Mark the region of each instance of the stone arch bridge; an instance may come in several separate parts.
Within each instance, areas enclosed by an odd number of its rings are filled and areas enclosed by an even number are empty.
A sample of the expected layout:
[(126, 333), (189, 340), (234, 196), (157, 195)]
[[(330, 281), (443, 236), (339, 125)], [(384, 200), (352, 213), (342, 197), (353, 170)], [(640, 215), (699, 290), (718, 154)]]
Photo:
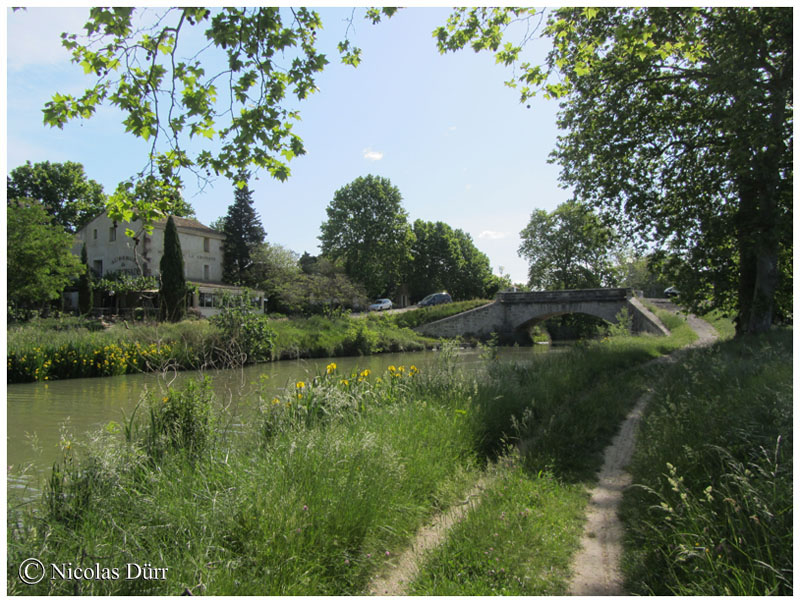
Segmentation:
[(632, 289), (620, 288), (533, 292), (506, 292), (498, 294), (494, 302), (453, 316), (419, 326), (415, 330), (424, 335), (435, 337), (452, 337), (467, 335), (483, 338), (495, 333), (504, 338), (512, 337), (536, 323), (554, 317), (566, 314), (580, 313), (598, 317), (610, 323), (616, 323), (618, 313), (626, 307), (632, 319), (632, 331), (636, 333), (646, 332), (658, 335), (670, 335), (662, 322), (634, 296)]

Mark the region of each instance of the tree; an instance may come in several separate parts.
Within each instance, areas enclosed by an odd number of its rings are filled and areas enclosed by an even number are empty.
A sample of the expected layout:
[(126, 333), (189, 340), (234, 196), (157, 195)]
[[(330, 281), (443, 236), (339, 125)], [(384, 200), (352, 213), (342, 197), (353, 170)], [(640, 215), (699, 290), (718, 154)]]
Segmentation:
[(16, 199), (28, 198), (38, 200), (53, 219), (55, 224), (62, 226), (67, 232), (75, 232), (104, 210), (106, 198), (102, 186), (95, 181), (87, 178), (82, 164), (72, 162), (56, 163), (44, 162), (33, 164), (29, 162), (12, 170), (7, 177), (7, 198), (9, 203)]
[[(106, 209), (109, 217), (129, 223), (134, 221), (141, 220), (146, 230), (151, 231), (152, 223), (166, 216), (189, 217), (195, 217), (194, 208), (183, 197), (181, 188), (178, 183), (171, 181), (170, 176), (164, 172), (163, 178), (153, 175), (149, 175), (138, 178), (133, 178), (118, 185), (115, 191), (107, 200)], [(126, 236), (134, 237), (135, 233), (130, 229), (126, 229)]]
[(50, 301), (58, 299), (61, 293), (82, 271), (80, 259), (70, 252), (74, 239), (61, 225), (55, 224), (45, 208), (39, 201), (27, 199), (16, 199), (7, 204), (7, 286), (8, 300), (11, 304), (28, 307), (42, 307)]
[(707, 302), (737, 315), (737, 333), (768, 330), (775, 312), (788, 315), (791, 285), (793, 143), (793, 25), (791, 8), (562, 8), (551, 13), (543, 33), (554, 41), (545, 67), (518, 62), (523, 44), (502, 43), (513, 19), (530, 18), (534, 13), (518, 9), (464, 9), (455, 12), (446, 26), (436, 31), (442, 52), (467, 46), (494, 51), (498, 61), (520, 68), (513, 85), (520, 86), (523, 102), (539, 90), (562, 99), (559, 126), (566, 131), (553, 155), (562, 166), (561, 182), (574, 188), (575, 196), (603, 211), (622, 231), (659, 246), (663, 266), (672, 273), (686, 303), (695, 310)]
[(619, 249), (615, 254), (615, 270), (620, 286), (642, 291), (645, 297), (661, 297), (670, 283), (657, 268), (652, 254), (641, 254), (630, 248)]
[(529, 224), (519, 233), (522, 240), (518, 253), (529, 261), (529, 285), (535, 289), (573, 289), (605, 287), (614, 285), (613, 254), (614, 233), (611, 229), (603, 225), (597, 215), (585, 206), (573, 201), (560, 204), (552, 213), (539, 209), (532, 212)]
[(412, 299), (419, 299), (432, 292), (446, 290), (456, 299), (469, 299), (482, 297), (488, 294), (487, 289), (493, 281), (488, 257), (476, 248), (470, 236), (459, 229), (454, 230), (448, 225), (442, 222), (435, 223), (416, 220), (413, 226), (414, 242), (412, 246), (412, 254), (413, 258), (408, 279)]
[[(154, 177), (175, 191), (182, 189), (181, 171), (188, 169), (203, 179), (213, 173), (231, 178), (252, 167), (264, 169), (280, 181), (289, 177), (288, 161), (305, 153), (302, 141), (291, 129), (300, 116), (295, 104), (317, 90), (315, 79), (329, 61), (316, 47), (318, 31), (323, 24), (317, 12), (304, 8), (246, 7), (143, 9), (116, 7), (91, 9), (82, 35), (62, 33), (62, 44), (72, 55), (72, 61), (97, 78), (81, 95), (56, 93), (45, 106), (44, 123), (61, 128), (70, 120), (91, 117), (101, 105), (109, 104), (123, 111), (125, 130), (150, 143), (147, 166), (132, 179)], [(162, 197), (145, 200), (134, 209), (147, 224), (166, 214)], [(123, 195), (108, 209), (111, 219), (130, 221), (131, 198)], [(337, 45), (343, 63), (357, 66), (361, 52), (344, 39)], [(367, 10), (367, 16), (374, 20), (397, 9), (387, 8)], [(201, 44), (191, 30), (206, 27)], [(208, 65), (221, 65), (207, 74)]]
[(323, 255), (333, 260), (342, 262), (346, 273), (351, 279), (364, 285), (370, 297), (390, 295), (398, 288), (410, 262), (413, 234), (407, 222), (407, 214), (403, 208), (400, 191), (387, 179), (377, 176), (369, 175), (358, 179), (336, 191), (333, 200), (326, 209), (328, 219), (321, 226), (320, 242)]
[(178, 232), (171, 215), (167, 221), (164, 236), (164, 249), (160, 264), (160, 273), (161, 285), (159, 293), (162, 319), (174, 322), (180, 321), (185, 313), (187, 289), (184, 272), (184, 262)]
[(252, 257), (253, 264), (250, 273), (255, 287), (263, 291), (268, 300), (268, 308), (275, 311), (281, 295), (289, 283), (296, 282), (301, 272), (298, 262), (298, 254), (284, 246), (264, 242), (253, 250)]
[(266, 235), (258, 215), (253, 206), (252, 193), (246, 183), (247, 175), (242, 175), (238, 183), (245, 182), (243, 186), (237, 186), (235, 192), (235, 201), (229, 208), (224, 220), (222, 233), (226, 236), (223, 245), (223, 280), (228, 283), (254, 285), (254, 278), (250, 273), (253, 263), (251, 256), (256, 248), (262, 244)]
[(79, 277), (78, 286), (78, 305), (79, 311), (82, 315), (86, 315), (91, 312), (93, 305), (93, 287), (91, 273), (88, 264), (88, 258), (86, 245), (85, 241), (82, 246), (80, 259), (83, 266), (83, 270)]
[(488, 289), (494, 285), (489, 258), (475, 246), (471, 236), (459, 229), (455, 229), (454, 235), (459, 247), (462, 262), (456, 276), (456, 283), (449, 288), (459, 299), (471, 299), (489, 296)]

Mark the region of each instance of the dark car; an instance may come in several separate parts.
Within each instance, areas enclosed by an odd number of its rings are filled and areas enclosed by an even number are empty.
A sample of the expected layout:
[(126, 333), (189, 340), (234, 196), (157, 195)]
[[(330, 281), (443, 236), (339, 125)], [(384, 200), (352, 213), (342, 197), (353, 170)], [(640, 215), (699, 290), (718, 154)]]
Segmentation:
[(679, 295), (679, 291), (673, 286), (671, 286), (666, 289), (665, 288), (664, 294), (669, 298), (673, 298), (678, 296)]
[(452, 302), (452, 299), (449, 293), (443, 292), (431, 294), (422, 299), (417, 305), (420, 307), (424, 307), (429, 306)]

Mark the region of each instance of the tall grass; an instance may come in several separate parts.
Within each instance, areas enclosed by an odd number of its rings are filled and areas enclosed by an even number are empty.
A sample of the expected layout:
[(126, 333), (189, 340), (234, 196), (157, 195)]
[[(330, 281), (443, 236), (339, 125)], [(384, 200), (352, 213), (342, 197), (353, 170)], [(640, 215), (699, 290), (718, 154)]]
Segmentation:
[(399, 327), (385, 315), (356, 319), (346, 317), (334, 318), (316, 316), (283, 321), (260, 319), (264, 333), (262, 351), (256, 355), (253, 349), (256, 341), (243, 341), (247, 333), (231, 334), (206, 320), (189, 320), (174, 324), (116, 324), (106, 330), (97, 330), (88, 321), (38, 321), (10, 329), (8, 333), (7, 382), (14, 383), (73, 378), (111, 376), (138, 372), (222, 368), (271, 359), (363, 355), (385, 352), (416, 351), (434, 345), (435, 340), (423, 337), (406, 328)]
[[(87, 566), (99, 562), (107, 568), (147, 561), (156, 567), (170, 567), (166, 581), (45, 581), (29, 589), (15, 580), (11, 590), (28, 594), (129, 594), (141, 593), (178, 594), (187, 586), (198, 594), (350, 594), (359, 592), (377, 565), (395, 553), (433, 509), (449, 504), (475, 469), (474, 447), (462, 417), (445, 403), (416, 399), (413, 383), (418, 373), (410, 367), (396, 367), (382, 375), (338, 375), (334, 367), (314, 381), (300, 383), (281, 400), (267, 400), (256, 429), (238, 429), (210, 434), (197, 419), (208, 407), (200, 390), (151, 397), (145, 411), (125, 425), (125, 438), (106, 434), (79, 459), (71, 449), (55, 469), (42, 506), (9, 532), (9, 569), (34, 553), (46, 563), (67, 560)], [(275, 430), (275, 412), (283, 413), (282, 428)]]
[(406, 328), (397, 326), (389, 316), (381, 315), (372, 315), (360, 318), (312, 316), (308, 318), (298, 318), (280, 321), (270, 321), (270, 326), (276, 333), (273, 358), (326, 357), (366, 355), (383, 352), (419, 351), (432, 346), (435, 340), (423, 337)]
[[(436, 512), (455, 503), (483, 468), (515, 441), (530, 441), (528, 456), (518, 469), (528, 475), (552, 475), (535, 487), (523, 483), (510, 500), (498, 495), (497, 509), (527, 496), (540, 497), (551, 508), (565, 479), (587, 469), (615, 419), (612, 413), (577, 405), (599, 381), (611, 381), (616, 371), (644, 361), (680, 340), (677, 334), (672, 341), (651, 337), (614, 339), (545, 359), (536, 354), (529, 363), (508, 366), (491, 359), (484, 370), (462, 371), (455, 362), (452, 344), (443, 347), (438, 367), (424, 373), (411, 366), (393, 366), (380, 375), (361, 370), (343, 375), (332, 362), (325, 371), (296, 384), (279, 397), (262, 397), (260, 412), (234, 425), (201, 382), (183, 390), (153, 394), (120, 426), (112, 424), (84, 449), (65, 445), (63, 461), (55, 467), (41, 505), (8, 511), (8, 590), (13, 594), (179, 594), (187, 588), (195, 594), (345, 595), (362, 593), (374, 573), (406, 547), (418, 528)], [(165, 580), (46, 580), (29, 587), (15, 577), (19, 563), (33, 555), (44, 562), (121, 568), (130, 562), (168, 569)], [(560, 558), (575, 545), (580, 522), (572, 509), (562, 538), (543, 539), (542, 560)], [(572, 442), (584, 437), (581, 447), (559, 446), (555, 424), (565, 412), (582, 425), (563, 426)], [(555, 593), (563, 572), (546, 582)], [(535, 408), (536, 421), (524, 422), (528, 408)], [(578, 487), (571, 487), (571, 506), (576, 506)], [(524, 520), (519, 527), (547, 525)], [(522, 547), (519, 534), (508, 547)], [(599, 428), (586, 425), (606, 416)], [(548, 547), (562, 539), (557, 551)]]
[(648, 445), (637, 447), (632, 468), (635, 486), (625, 496), (625, 516), (628, 529), (627, 578), (631, 591), (641, 594), (723, 595), (792, 594), (792, 450), (792, 331), (786, 329), (755, 337), (747, 337), (720, 343), (709, 349), (693, 351), (663, 379), (664, 384), (650, 404), (638, 438)]
[(571, 557), (578, 546), (587, 494), (584, 484), (563, 482), (545, 471), (533, 472), (527, 470), (517, 454), (500, 460), (492, 469), (479, 505), (472, 508), (466, 518), (453, 528), (444, 543), (426, 556), (421, 571), (409, 586), (408, 595), (460, 596), (487, 595), (541, 596), (565, 595)]
[(391, 315), (391, 319), (397, 326), (412, 328), (419, 326), (423, 324), (435, 321), (491, 303), (492, 300), (469, 300), (419, 308)]
[(219, 331), (204, 321), (187, 321), (177, 324), (143, 325), (127, 328), (125, 324), (117, 324), (106, 330), (91, 330), (85, 326), (63, 329), (47, 325), (32, 324), (10, 329), (7, 336), (7, 381), (11, 383), (85, 377), (111, 376), (146, 371), (159, 371), (168, 368), (200, 368), (215, 361), (214, 349), (221, 338)]

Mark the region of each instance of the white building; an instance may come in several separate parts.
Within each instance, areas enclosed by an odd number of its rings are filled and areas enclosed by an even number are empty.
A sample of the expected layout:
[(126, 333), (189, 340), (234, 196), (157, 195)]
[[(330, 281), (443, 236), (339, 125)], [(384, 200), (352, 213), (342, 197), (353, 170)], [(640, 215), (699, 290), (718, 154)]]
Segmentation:
[[(86, 246), (88, 264), (98, 279), (117, 273), (122, 273), (134, 276), (158, 276), (160, 263), (164, 247), (164, 235), (167, 219), (154, 223), (151, 235), (145, 231), (140, 220), (129, 223), (119, 223), (112, 221), (104, 211), (76, 233), (76, 239), (72, 252), (79, 256), (84, 242)], [(172, 217), (177, 229), (184, 260), (184, 275), (188, 283), (193, 284), (197, 290), (193, 295), (191, 307), (206, 316), (215, 314), (223, 293), (241, 294), (243, 289), (222, 284), (223, 234), (204, 225), (195, 219)], [(263, 292), (254, 291), (262, 310), (264, 305)], [(134, 237), (126, 236), (126, 228), (136, 233)], [(77, 307), (77, 299), (72, 299), (73, 305)]]

